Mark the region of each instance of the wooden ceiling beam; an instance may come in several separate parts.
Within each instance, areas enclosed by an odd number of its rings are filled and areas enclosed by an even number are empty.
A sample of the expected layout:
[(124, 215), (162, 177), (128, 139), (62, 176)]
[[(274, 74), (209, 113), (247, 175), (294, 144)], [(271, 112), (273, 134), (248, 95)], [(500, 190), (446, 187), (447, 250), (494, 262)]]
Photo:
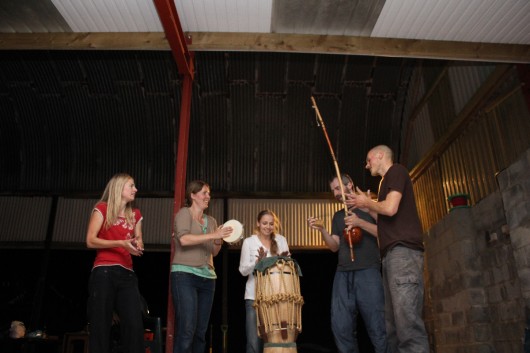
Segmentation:
[[(340, 36), (262, 33), (189, 32), (184, 34), (192, 39), (192, 44), (187, 45), (190, 51), (239, 51), (313, 53), (394, 57), (435, 59), (492, 62), (519, 63), (530, 63), (530, 45), (483, 43), (420, 40)], [(111, 50), (171, 50), (163, 32), (136, 32), (134, 33), (26, 33), (16, 34), (4, 33), (0, 34), (0, 50), (83, 50), (88, 49)]]
[(530, 62), (530, 45), (497, 44), (401, 39), (322, 35), (231, 33), (202, 33), (189, 33), (193, 39), (193, 50), (199, 51), (204, 50), (282, 52), (314, 53), (398, 57), (477, 61), (509, 62), (526, 63)]

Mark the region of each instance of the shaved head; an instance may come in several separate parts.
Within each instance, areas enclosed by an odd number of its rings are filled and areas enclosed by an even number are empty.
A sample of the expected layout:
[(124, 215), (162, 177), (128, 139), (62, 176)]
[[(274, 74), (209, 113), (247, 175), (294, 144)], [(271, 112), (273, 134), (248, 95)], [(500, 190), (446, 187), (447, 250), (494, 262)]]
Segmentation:
[(365, 168), (369, 170), (372, 176), (381, 175), (379, 176), (384, 176), (393, 163), (393, 152), (388, 146), (384, 145), (379, 145), (372, 148), (367, 154), (366, 160), (366, 164)]
[(389, 161), (393, 162), (393, 153), (391, 149), (388, 146), (384, 145), (380, 145), (373, 147), (370, 151), (370, 152), (377, 153), (382, 153), (385, 159), (389, 160)]

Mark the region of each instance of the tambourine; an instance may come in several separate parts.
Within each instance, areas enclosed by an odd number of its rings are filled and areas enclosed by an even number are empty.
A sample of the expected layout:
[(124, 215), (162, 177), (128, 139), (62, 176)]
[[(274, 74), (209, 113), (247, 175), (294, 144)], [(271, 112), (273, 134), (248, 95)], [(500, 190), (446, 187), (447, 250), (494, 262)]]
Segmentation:
[(243, 239), (243, 225), (238, 221), (234, 219), (228, 221), (223, 224), (223, 227), (231, 227), (232, 231), (229, 236), (223, 239), (226, 243), (232, 244), (237, 242)]

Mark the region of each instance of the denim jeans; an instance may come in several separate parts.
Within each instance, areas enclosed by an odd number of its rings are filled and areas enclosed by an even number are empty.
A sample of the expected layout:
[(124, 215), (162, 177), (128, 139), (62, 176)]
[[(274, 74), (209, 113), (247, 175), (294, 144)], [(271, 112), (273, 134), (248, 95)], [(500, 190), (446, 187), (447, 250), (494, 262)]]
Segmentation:
[(172, 296), (175, 312), (175, 333), (174, 338), (173, 353), (204, 353), (206, 346), (206, 333), (213, 303), (215, 288), (215, 280), (206, 278), (183, 272), (171, 272), (171, 282)]
[(93, 269), (90, 275), (89, 285), (88, 311), (90, 326), (89, 346), (90, 352), (99, 353), (109, 353), (111, 345), (110, 337), (113, 314), (114, 310), (120, 319), (120, 341), (124, 352), (133, 353), (145, 353), (143, 333), (144, 335), (142, 312), (143, 305), (139, 294), (137, 277), (135, 273), (120, 266), (100, 266)]
[[(530, 317), (527, 316), (526, 319), (526, 326), (524, 330), (524, 353), (530, 353)], [(528, 314), (529, 313), (525, 314), (528, 315)], [(528, 307), (527, 310), (528, 312)]]
[(373, 346), (376, 353), (383, 353), (387, 352), (387, 340), (385, 327), (384, 308), (384, 294), (380, 271), (374, 268), (360, 270), (337, 272), (335, 274), (333, 285), (331, 311), (331, 324), (335, 342), (340, 353), (359, 353), (356, 333), (357, 335), (357, 314), (360, 313), (362, 317)]
[(423, 252), (398, 245), (388, 251), (382, 262), (383, 266), (383, 281), (385, 292), (385, 308), (386, 326), (389, 345), (393, 352), (428, 353), (429, 349), (428, 339), (422, 316), (424, 300), (423, 265)]
[(257, 327), (257, 316), (255, 308), (253, 306), (255, 300), (245, 300), (246, 318), (246, 353), (259, 353), (263, 351), (263, 340), (258, 336)]

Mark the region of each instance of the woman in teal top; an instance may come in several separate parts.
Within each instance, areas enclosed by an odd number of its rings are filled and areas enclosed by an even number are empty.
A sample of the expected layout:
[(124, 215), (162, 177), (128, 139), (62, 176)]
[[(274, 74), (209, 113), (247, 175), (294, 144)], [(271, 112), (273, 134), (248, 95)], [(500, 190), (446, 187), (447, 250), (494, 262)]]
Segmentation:
[(189, 183), (186, 192), (187, 206), (180, 209), (175, 218), (174, 227), (174, 252), (171, 271), (171, 282), (172, 296), (175, 312), (175, 329), (173, 353), (204, 353), (206, 345), (206, 333), (214, 296), (216, 275), (213, 264), (213, 257), (219, 253), (224, 238), (230, 235), (232, 227), (218, 227), (215, 219), (203, 213), (208, 207), (210, 199), (210, 186), (204, 181), (197, 180)]

